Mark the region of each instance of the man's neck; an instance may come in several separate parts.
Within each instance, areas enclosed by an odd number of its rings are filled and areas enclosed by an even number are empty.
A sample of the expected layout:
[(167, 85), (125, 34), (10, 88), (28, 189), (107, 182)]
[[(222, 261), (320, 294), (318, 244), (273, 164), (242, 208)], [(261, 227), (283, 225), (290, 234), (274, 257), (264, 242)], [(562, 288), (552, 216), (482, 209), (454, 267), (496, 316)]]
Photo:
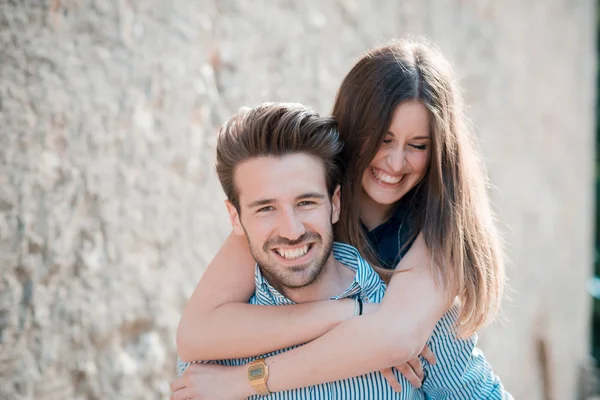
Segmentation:
[(304, 303), (330, 299), (330, 298), (343, 293), (351, 284), (355, 277), (355, 271), (335, 259), (332, 252), (325, 264), (322, 271), (314, 282), (307, 286), (302, 288), (281, 288), (280, 291), (284, 296), (296, 303)]

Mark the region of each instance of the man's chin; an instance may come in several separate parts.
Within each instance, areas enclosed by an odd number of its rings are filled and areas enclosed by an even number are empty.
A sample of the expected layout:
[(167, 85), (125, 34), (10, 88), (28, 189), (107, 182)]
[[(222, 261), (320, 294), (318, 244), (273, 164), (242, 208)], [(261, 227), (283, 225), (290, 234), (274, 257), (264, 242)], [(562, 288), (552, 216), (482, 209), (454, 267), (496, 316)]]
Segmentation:
[(323, 270), (318, 268), (313, 264), (311, 265), (297, 266), (298, 269), (295, 271), (288, 269), (289, 273), (286, 277), (286, 279), (282, 281), (287, 288), (294, 289), (299, 289), (310, 285), (314, 283), (318, 278), (322, 271)]
[(315, 267), (314, 264), (291, 266), (293, 267), (277, 265), (273, 270), (273, 264), (271, 264), (271, 268), (268, 269), (267, 274), (277, 283), (289, 289), (298, 289), (309, 285), (315, 281), (320, 271), (314, 271)]
[(302, 279), (289, 280), (285, 282), (282, 282), (283, 286), (288, 289), (300, 289), (309, 286), (316, 281), (316, 276), (312, 276), (310, 277), (305, 277)]

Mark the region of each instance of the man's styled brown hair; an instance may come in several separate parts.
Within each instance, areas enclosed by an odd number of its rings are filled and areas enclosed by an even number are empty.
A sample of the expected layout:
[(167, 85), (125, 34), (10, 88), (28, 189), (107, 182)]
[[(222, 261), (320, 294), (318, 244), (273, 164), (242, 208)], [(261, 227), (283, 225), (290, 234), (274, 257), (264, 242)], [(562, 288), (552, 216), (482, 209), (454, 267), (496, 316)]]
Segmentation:
[(306, 106), (294, 103), (265, 103), (250, 109), (242, 109), (221, 127), (217, 141), (217, 150), (216, 171), (226, 196), (239, 212), (239, 195), (234, 180), (234, 175), (237, 165), (252, 158), (261, 157), (280, 157), (291, 154), (304, 153), (320, 159), (324, 165), (329, 196), (332, 196), (336, 187), (341, 181), (342, 172), (339, 157), (342, 146), (339, 137), (336, 121), (330, 117), (320, 117), (318, 113)]

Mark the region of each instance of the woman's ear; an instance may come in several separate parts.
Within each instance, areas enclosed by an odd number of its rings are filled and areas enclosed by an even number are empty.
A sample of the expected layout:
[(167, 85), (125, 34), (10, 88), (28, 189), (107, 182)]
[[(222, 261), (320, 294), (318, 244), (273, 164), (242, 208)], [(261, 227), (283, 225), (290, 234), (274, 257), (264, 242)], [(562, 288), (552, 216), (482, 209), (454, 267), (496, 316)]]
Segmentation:
[(242, 226), (240, 219), (240, 215), (237, 209), (229, 200), (224, 200), (227, 208), (234, 233), (241, 236), (246, 234)]
[(331, 219), (331, 223), (334, 224), (338, 222), (340, 214), (340, 205), (341, 207), (340, 200), (340, 194), (341, 188), (339, 184), (334, 191), (334, 192), (331, 199), (332, 206)]

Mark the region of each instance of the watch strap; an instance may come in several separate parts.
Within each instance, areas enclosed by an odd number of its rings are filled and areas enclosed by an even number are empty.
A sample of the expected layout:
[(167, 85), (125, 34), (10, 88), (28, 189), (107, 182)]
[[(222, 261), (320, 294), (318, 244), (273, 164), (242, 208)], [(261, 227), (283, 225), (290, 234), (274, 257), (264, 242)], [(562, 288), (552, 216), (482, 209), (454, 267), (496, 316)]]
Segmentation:
[(271, 394), (265, 382), (259, 381), (261, 382), (256, 381), (258, 382), (251, 382), (252, 385), (256, 391), (259, 395), (263, 396)]

